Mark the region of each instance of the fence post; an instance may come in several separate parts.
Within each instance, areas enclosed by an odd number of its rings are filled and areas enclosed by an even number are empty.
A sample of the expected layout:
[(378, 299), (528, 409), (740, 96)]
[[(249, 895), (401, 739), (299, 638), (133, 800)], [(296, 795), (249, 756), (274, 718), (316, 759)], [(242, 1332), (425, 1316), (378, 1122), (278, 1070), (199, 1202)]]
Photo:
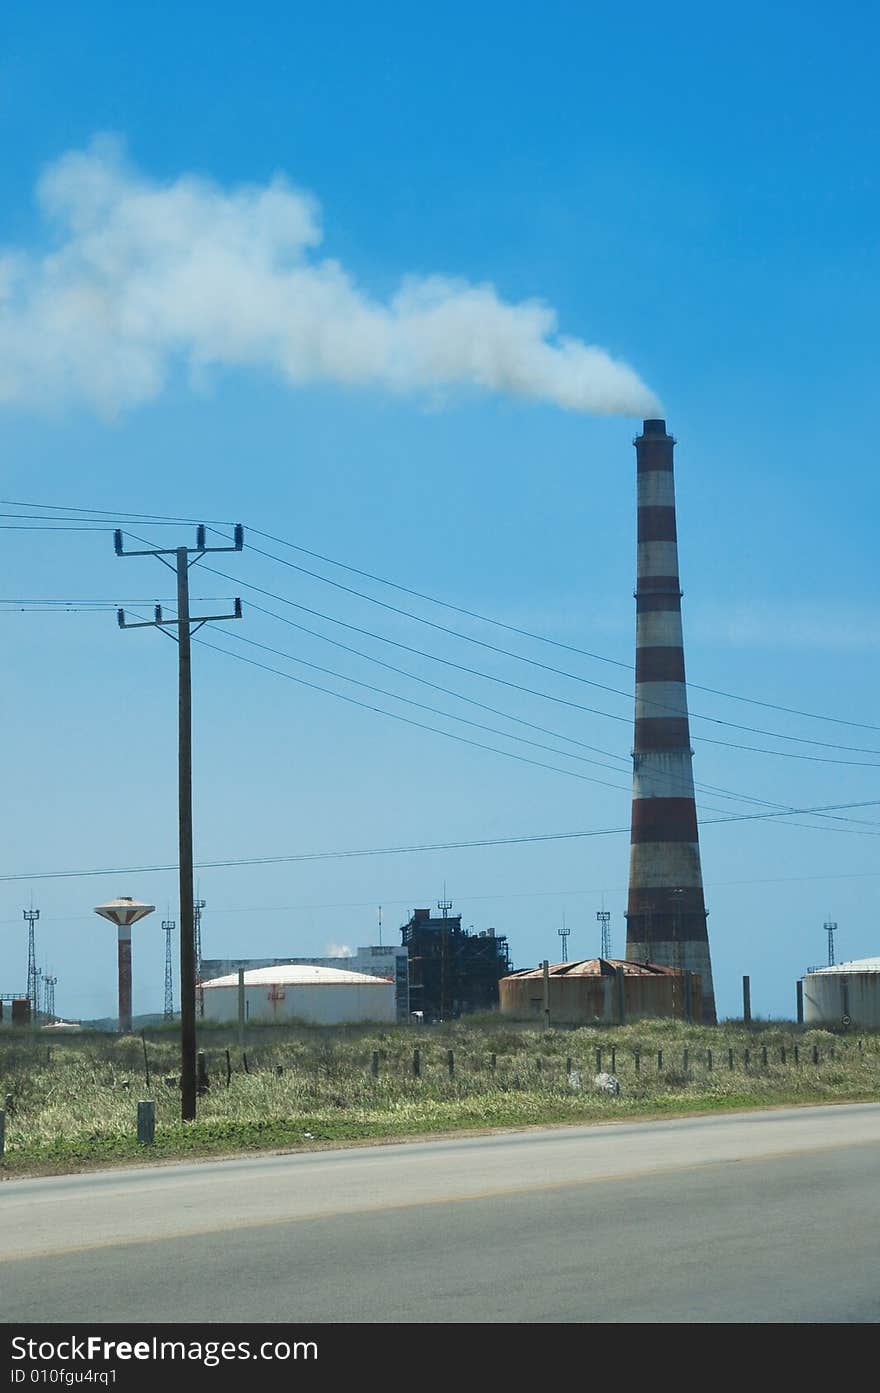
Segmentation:
[(492, 1071), (496, 1070), (497, 1057), (495, 1052), (492, 1052), (490, 1059), (490, 1067)]
[(240, 1048), (243, 1048), (245, 1040), (245, 972), (244, 968), (239, 968), (237, 984), (238, 989), (237, 1002), (238, 1032), (238, 1043)]
[(793, 1048), (794, 1061), (796, 1065), (799, 1063), (799, 1048), (796, 1044)]
[(602, 1071), (602, 1051), (601, 1047), (597, 1047), (595, 1051), (595, 1065), (597, 1073)]
[(229, 1088), (232, 1074), (232, 1069), (229, 1049), (227, 1048), (225, 1052), (226, 1064), (226, 1087)]
[(540, 1073), (542, 1071), (543, 1065), (541, 1057), (536, 1057), (536, 1072)]
[(683, 1050), (683, 1073), (687, 1075), (689, 1068), (689, 1050), (686, 1046)]
[(817, 1045), (813, 1045), (812, 1050), (812, 1060), (813, 1064), (819, 1064), (819, 1050)]
[(572, 1057), (567, 1055), (566, 1062), (566, 1075), (570, 1077), (572, 1070)]
[(780, 1058), (781, 1064), (785, 1065), (786, 1061), (786, 1049), (783, 1044), (780, 1048)]
[(767, 1047), (763, 1046), (761, 1051), (762, 1057), (762, 1066), (766, 1067), (768, 1062), (768, 1058)]
[(379, 1051), (373, 1051), (371, 1069), (373, 1077), (379, 1077)]
[(707, 1053), (707, 1069), (710, 1073), (713, 1068), (713, 1061), (712, 1050), (708, 1048)]
[(249, 1074), (249, 1069), (248, 1060), (246, 1052), (242, 1053), (243, 1066), (245, 1074)]
[(635, 1049), (634, 1056), (634, 1062), (635, 1072), (638, 1073), (640, 1072), (640, 1051)]
[(198, 1051), (197, 1056), (197, 1093), (202, 1094), (209, 1090), (210, 1085), (207, 1067), (205, 1051)]
[(421, 1064), (420, 1047), (415, 1047), (413, 1053), (413, 1062), (412, 1067), (414, 1077), (420, 1077), (421, 1073)]
[(139, 1101), (137, 1107), (137, 1140), (139, 1144), (150, 1145), (154, 1143), (156, 1101)]
[(750, 1051), (746, 1048), (743, 1053), (743, 1058), (744, 1068), (748, 1070), (750, 1063)]
[(744, 975), (742, 979), (743, 991), (743, 1018), (744, 1024), (749, 1024), (751, 1020), (750, 991), (750, 979), (748, 975)]
[(454, 1077), (455, 1066), (454, 1063), (454, 1051), (450, 1048), (447, 1052), (447, 1060), (448, 1074), (450, 1079)]
[(657, 1051), (657, 1067), (658, 1071), (661, 1071), (663, 1067), (663, 1053), (662, 1049)]
[(5, 1109), (0, 1111), (0, 1161), (2, 1161), (5, 1148), (5, 1126), (6, 1114)]
[(730, 1071), (734, 1071), (734, 1051), (731, 1047), (728, 1050), (728, 1067)]

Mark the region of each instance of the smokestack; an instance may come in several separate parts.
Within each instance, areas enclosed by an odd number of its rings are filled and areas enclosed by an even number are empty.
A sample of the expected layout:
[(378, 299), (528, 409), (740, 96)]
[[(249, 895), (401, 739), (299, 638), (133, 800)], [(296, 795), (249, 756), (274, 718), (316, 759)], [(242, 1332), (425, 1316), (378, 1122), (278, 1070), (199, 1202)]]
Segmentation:
[(626, 957), (632, 961), (652, 961), (698, 973), (702, 981), (702, 1022), (715, 1024), (716, 1016), (701, 869), (693, 781), (682, 634), (673, 469), (674, 439), (667, 433), (665, 420), (647, 419), (636, 441), (638, 488), (637, 628), (632, 821)]

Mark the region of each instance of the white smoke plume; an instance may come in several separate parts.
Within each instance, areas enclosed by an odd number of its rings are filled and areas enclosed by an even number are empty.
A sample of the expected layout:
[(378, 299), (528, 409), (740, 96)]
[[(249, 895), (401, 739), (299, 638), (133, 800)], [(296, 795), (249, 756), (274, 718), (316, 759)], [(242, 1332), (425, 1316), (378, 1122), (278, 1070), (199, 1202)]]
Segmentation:
[(354, 950), (348, 945), (331, 942), (325, 948), (325, 956), (335, 958), (349, 958), (354, 956)]
[(161, 185), (132, 168), (114, 137), (99, 137), (86, 150), (69, 152), (48, 168), (37, 184), (37, 203), (52, 232), (54, 248), (41, 256), (7, 249), (0, 254), (0, 402), (30, 406), (82, 404), (109, 415), (157, 398), (179, 364), (198, 381), (211, 366), (264, 368), (291, 384), (328, 382), (434, 394), (462, 386), (511, 394), (586, 412), (637, 416), (657, 414), (658, 403), (633, 370), (601, 349), (558, 334), (556, 312), (536, 300), (506, 304), (492, 286), (435, 276), (405, 277), (387, 304), (368, 296), (337, 261), (318, 255), (322, 234), (316, 200), (278, 176), (269, 185), (224, 189), (191, 174)]

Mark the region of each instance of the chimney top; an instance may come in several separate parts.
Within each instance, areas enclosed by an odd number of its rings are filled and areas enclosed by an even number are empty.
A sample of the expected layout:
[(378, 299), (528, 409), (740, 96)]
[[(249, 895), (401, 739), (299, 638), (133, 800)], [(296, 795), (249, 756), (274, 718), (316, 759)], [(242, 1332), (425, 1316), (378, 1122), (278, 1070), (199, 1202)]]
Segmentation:
[(643, 431), (644, 435), (658, 435), (665, 436), (667, 432), (665, 419), (653, 418), (655, 419), (645, 419), (643, 422)]

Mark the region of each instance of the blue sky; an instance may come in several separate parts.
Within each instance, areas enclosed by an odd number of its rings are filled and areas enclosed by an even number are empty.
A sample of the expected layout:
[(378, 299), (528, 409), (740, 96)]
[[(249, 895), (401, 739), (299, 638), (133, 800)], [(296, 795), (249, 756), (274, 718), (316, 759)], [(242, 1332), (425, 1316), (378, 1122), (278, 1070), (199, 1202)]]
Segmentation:
[[(195, 175), (224, 208), (244, 185), (254, 199), (282, 174), (294, 201), (310, 194), (322, 241), (307, 256), (338, 262), (361, 304), (387, 306), (406, 277), (495, 287), (491, 306), (552, 305), (559, 333), (601, 349), (658, 396), (678, 446), (676, 458), (687, 669), (692, 683), (876, 728), (821, 722), (692, 690), (691, 711), (773, 735), (693, 720), (697, 781), (792, 807), (854, 804), (880, 798), (876, 549), (877, 121), (873, 66), (878, 20), (871, 6), (742, 6), (727, 16), (696, 6), (449, 6), (431, 19), (405, 5), (324, 5), (319, 16), (284, 7), (85, 5), (10, 6), (0, 65), (0, 245), (26, 286), (0, 347), (3, 497), (33, 503), (236, 521), (421, 592), (624, 664), (632, 662), (637, 402), (600, 415), (508, 389), (412, 379), (399, 342), (386, 380), (285, 377), (284, 307), (264, 297), (277, 355), (245, 347), (194, 367), (166, 296), (156, 384), (120, 387), (125, 355), (68, 327), (64, 357), (51, 301), (82, 204), (83, 169), (57, 163), (105, 133), (122, 143), (117, 187), (162, 193)], [(395, 721), (202, 648), (196, 659), (196, 857), (213, 860), (620, 828), (629, 823), (630, 671), (483, 625), (321, 563), (311, 568), (382, 600), (576, 675), (566, 678), (417, 623), (254, 553), (219, 563), (239, 584), (194, 571), (194, 596), (244, 598), (246, 621), (209, 641), (433, 726), (569, 770), (557, 774)], [(175, 650), (156, 633), (117, 631), (113, 614), (5, 612), (3, 865), (21, 880), (1, 882), (0, 990), (19, 990), (26, 974), (25, 905), (39, 905), (38, 960), (57, 975), (56, 1006), (74, 1018), (115, 1012), (115, 948), (91, 906), (120, 893), (152, 901), (161, 911), (134, 932), (135, 1012), (162, 1008), (162, 916), (174, 907), (174, 873), (39, 880), (40, 872), (172, 863), (175, 858)], [(373, 940), (379, 903), (387, 940), (415, 907), (449, 896), (467, 924), (507, 932), (518, 967), (555, 955), (564, 912), (573, 956), (594, 955), (603, 893), (622, 954), (629, 837), (614, 833), (576, 840), (200, 871), (206, 954), (311, 954)], [(757, 1014), (792, 1015), (796, 976), (824, 957), (823, 921), (837, 920), (839, 956), (878, 952), (878, 808), (847, 811), (874, 826), (800, 818), (712, 824), (710, 818), (760, 807), (704, 794), (702, 854), (719, 1013), (736, 1014), (745, 972)], [(150, 602), (173, 595), (158, 562), (116, 559), (107, 533), (4, 530), (2, 597)], [(618, 756), (614, 773), (428, 714), (241, 644), (243, 636), (415, 700), (602, 762), (606, 757), (479, 710), (253, 611), (250, 599), (496, 710)], [(432, 655), (424, 658), (263, 599), (247, 584)], [(36, 187), (48, 169), (69, 203), (49, 217)], [(532, 696), (435, 661), (438, 657), (556, 697)], [(150, 539), (189, 542), (186, 526), (145, 530)], [(259, 540), (273, 555), (310, 566), (300, 553)], [(789, 754), (764, 754), (709, 743), (702, 736)], [(222, 270), (211, 283), (220, 302), (234, 293)], [(119, 275), (136, 275), (144, 240)]]

